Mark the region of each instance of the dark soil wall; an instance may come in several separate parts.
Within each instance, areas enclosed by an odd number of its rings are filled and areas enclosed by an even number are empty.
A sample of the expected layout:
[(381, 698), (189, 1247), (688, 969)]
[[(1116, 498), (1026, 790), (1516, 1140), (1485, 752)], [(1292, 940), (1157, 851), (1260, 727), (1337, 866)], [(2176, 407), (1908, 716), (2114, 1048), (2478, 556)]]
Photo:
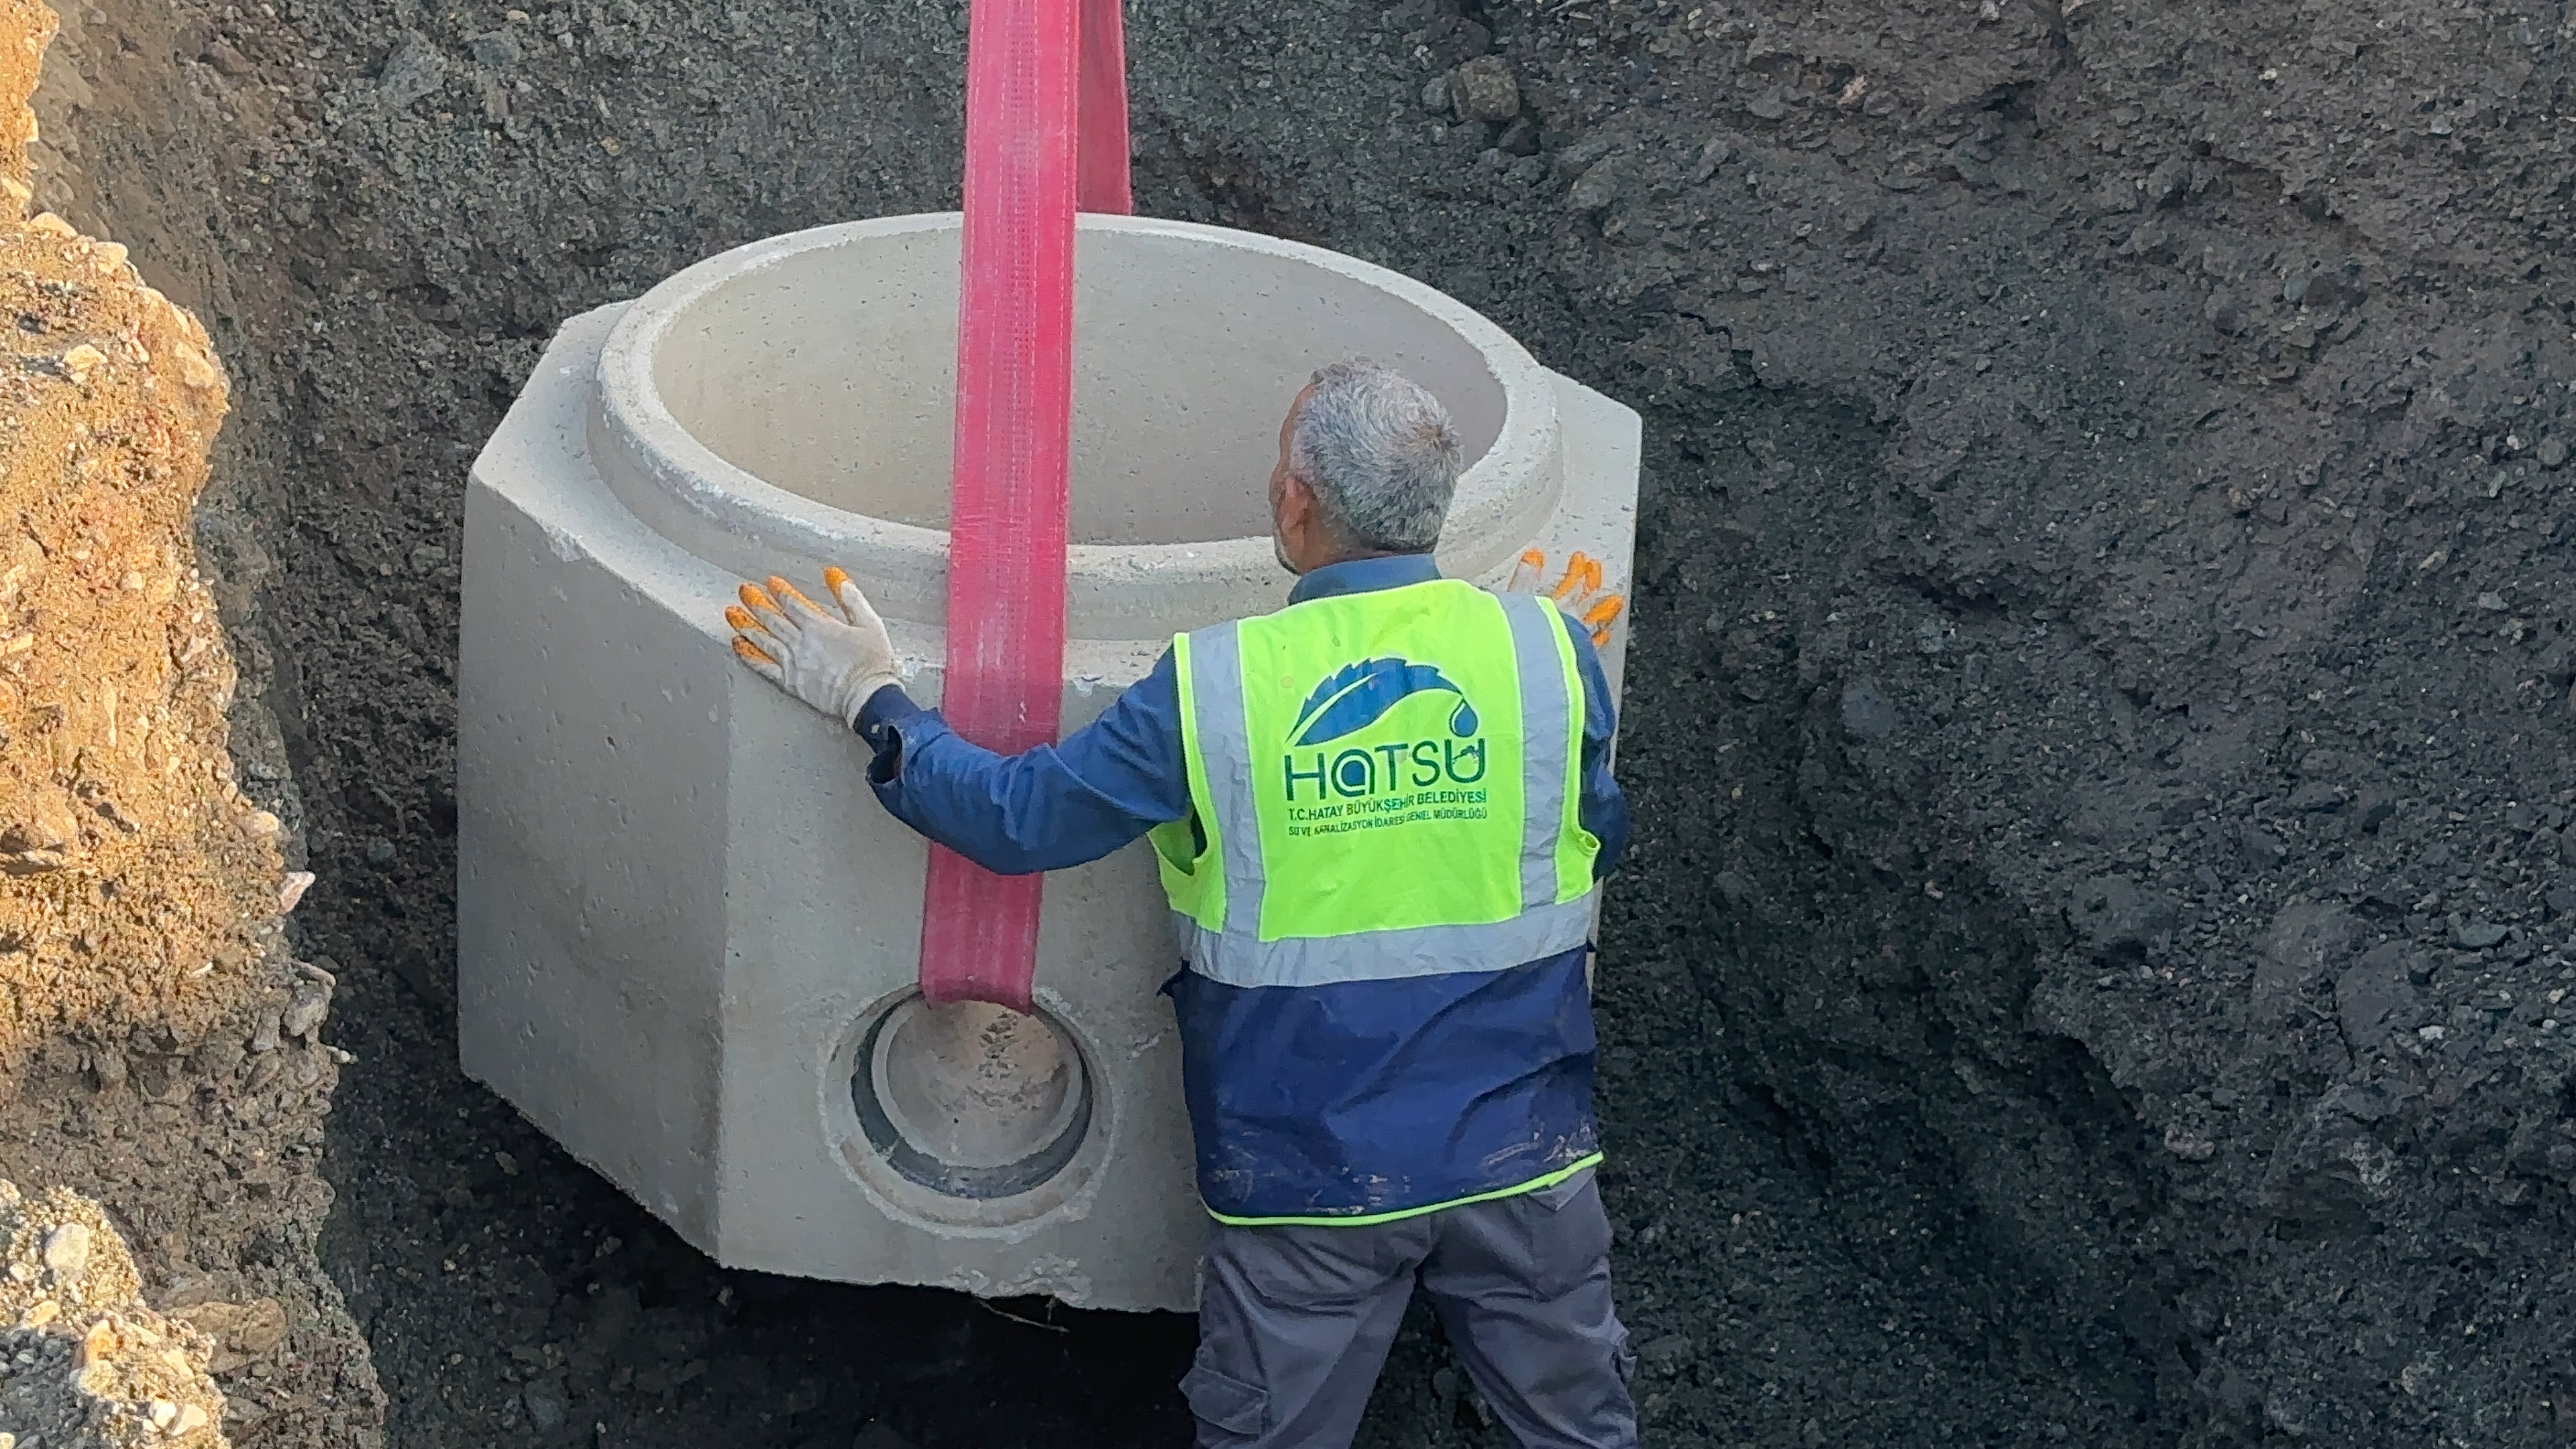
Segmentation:
[[(2551, 996), (2572, 984), (2569, 581), (2568, 47), (2559, 6), (2173, 4), (1623, 5), (1154, 4), (1131, 6), (1143, 209), (1315, 239), (1427, 277), (1646, 415), (1651, 460), (1622, 772), (1638, 799), (1640, 843), (1612, 898), (1602, 971), (1611, 1194), (1653, 1441), (1724, 1444), (2560, 1444), (2576, 1411), (2569, 1328), (2570, 1034)], [(916, 5), (542, 4), (507, 13), (288, 0), (138, 36), (206, 93), (266, 107), (198, 197), (224, 268), (242, 407), (272, 400), (243, 451), (242, 602), (322, 883), (297, 919), (344, 980), (333, 1267), (372, 1338), (401, 1443), (845, 1442), (865, 1419), (920, 1445), (1179, 1443), (1180, 1320), (1028, 1327), (951, 1299), (824, 1289), (712, 1272), (453, 1074), (448, 1015), (455, 523), (464, 467), (556, 321), (752, 236), (952, 200), (960, 11)], [(1399, 1347), (1369, 1443), (1496, 1443), (1425, 1330)], [(1531, 126), (1461, 123), (1426, 110), (1428, 82), (1487, 50), (1515, 70)]]

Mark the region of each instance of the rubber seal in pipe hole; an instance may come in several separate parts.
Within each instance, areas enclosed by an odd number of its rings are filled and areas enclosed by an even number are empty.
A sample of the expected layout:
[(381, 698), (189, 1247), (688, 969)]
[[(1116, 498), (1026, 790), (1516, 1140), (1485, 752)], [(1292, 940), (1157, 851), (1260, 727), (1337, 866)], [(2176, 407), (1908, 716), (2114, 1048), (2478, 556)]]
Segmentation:
[[(859, 1044), (851, 1078), (852, 1099), (862, 1132), (877, 1155), (902, 1178), (946, 1197), (978, 1201), (1008, 1198), (1036, 1189), (1062, 1173), (1077, 1155), (1089, 1132), (1092, 1108), (1089, 1075), (1080, 1049), (1070, 1033), (1041, 1012), (1025, 1019), (1039, 1023), (1052, 1037), (1067, 1081), (1065, 1103), (1049, 1115), (1047, 1139), (1027, 1154), (997, 1164), (951, 1162), (911, 1138), (898, 1123), (900, 1104), (890, 1104), (886, 1035), (919, 1014), (936, 1010), (914, 993), (877, 1017)], [(969, 1010), (980, 1004), (960, 1003)]]

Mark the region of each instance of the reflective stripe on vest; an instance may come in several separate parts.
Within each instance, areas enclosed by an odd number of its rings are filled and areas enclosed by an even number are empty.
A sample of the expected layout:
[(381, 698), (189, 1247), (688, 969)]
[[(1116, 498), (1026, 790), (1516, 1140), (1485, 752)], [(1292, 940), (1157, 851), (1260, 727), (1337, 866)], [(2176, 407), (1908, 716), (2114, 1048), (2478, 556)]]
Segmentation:
[[(1193, 800), (1207, 842), (1199, 852), (1184, 823), (1156, 834), (1164, 875), (1192, 970), (1228, 985), (1295, 987), (1507, 968), (1583, 946), (1593, 925), (1592, 840), (1576, 819), (1582, 701), (1570, 644), (1553, 603), (1531, 595), (1492, 596), (1451, 580), (1306, 604), (1254, 622), (1271, 654), (1328, 657), (1343, 638), (1406, 638), (1425, 659), (1391, 656), (1354, 660), (1325, 676), (1291, 729), (1338, 744), (1339, 754), (1317, 747), (1311, 771), (1282, 742), (1256, 741), (1252, 719), (1275, 723), (1314, 680), (1295, 673), (1255, 684), (1278, 693), (1247, 708), (1244, 624), (1204, 629), (1175, 642)], [(1286, 849), (1357, 852), (1360, 860), (1419, 850), (1424, 869), (1448, 873), (1437, 889), (1391, 881), (1386, 913), (1442, 916), (1376, 928), (1354, 927), (1349, 913), (1371, 914), (1372, 902), (1343, 895), (1321, 910), (1338, 924), (1317, 930), (1308, 906), (1266, 861), (1257, 771), (1284, 771), (1287, 803), (1307, 784), (1329, 822), (1291, 826), (1292, 805), (1272, 800), (1271, 838)], [(1446, 712), (1448, 732), (1435, 739), (1369, 744), (1371, 726), (1419, 694), (1431, 694)], [(1506, 749), (1519, 753), (1516, 789), (1449, 787), (1488, 781)], [(1516, 798), (1520, 815), (1515, 842), (1487, 812)], [(1428, 717), (1416, 706), (1396, 723)]]

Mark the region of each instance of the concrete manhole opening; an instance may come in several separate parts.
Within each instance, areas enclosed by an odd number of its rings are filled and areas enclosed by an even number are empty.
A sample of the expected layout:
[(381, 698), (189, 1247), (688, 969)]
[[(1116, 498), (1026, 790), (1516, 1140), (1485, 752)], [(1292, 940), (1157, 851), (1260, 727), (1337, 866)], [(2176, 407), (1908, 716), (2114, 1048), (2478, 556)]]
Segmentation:
[(933, 1006), (916, 994), (877, 1017), (861, 1044), (850, 1089), (862, 1129), (873, 1151), (905, 1179), (944, 1196), (980, 1200), (1014, 1196), (1040, 1187), (1062, 1173), (1080, 1150), (1091, 1121), (1091, 1089), (1080, 1051), (1069, 1034), (1045, 1014), (1024, 1015), (978, 1001)]
[[(1428, 287), (1359, 261), (1273, 238), (1177, 222), (1085, 215), (1078, 230), (1068, 621), (1074, 639), (1149, 640), (1237, 616), (1278, 592), (1265, 490), (1286, 405), (1320, 363), (1361, 355), (1408, 372), (1448, 404), (1471, 462), (1460, 482), (1440, 554), (1450, 574), (1474, 579), (1506, 566), (1551, 525), (1566, 482), (1559, 395), (1551, 375), (1488, 320)], [(958, 217), (932, 213), (824, 227), (738, 248), (675, 275), (627, 309), (598, 355), (599, 392), (587, 439), (599, 475), (640, 521), (701, 560), (741, 576), (847, 567), (886, 618), (937, 627), (944, 619), (958, 293)]]
[[(1076, 274), (1076, 361), (1072, 541), (1092, 545), (1156, 545), (1268, 536), (1263, 490), (1287, 397), (1318, 361), (1362, 351), (1408, 367), (1452, 408), (1470, 457), (1483, 457), (1505, 428), (1506, 392), (1484, 357), (1485, 338), (1468, 336), (1434, 299), (1415, 306), (1341, 260), (1328, 267), (1302, 250), (1213, 230), (1085, 227)], [(680, 297), (652, 362), (653, 382), (674, 420), (725, 462), (777, 488), (834, 509), (925, 529), (947, 528), (953, 433), (958, 231), (944, 216), (916, 229), (830, 232), (767, 265), (733, 270)]]

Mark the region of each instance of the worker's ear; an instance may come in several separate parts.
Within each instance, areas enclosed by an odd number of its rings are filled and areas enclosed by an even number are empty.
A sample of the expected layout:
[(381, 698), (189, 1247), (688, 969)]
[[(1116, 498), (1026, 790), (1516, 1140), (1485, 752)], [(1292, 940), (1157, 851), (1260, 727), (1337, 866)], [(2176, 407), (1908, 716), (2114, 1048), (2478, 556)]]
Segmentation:
[(1302, 518), (1312, 507), (1312, 493), (1300, 479), (1282, 470), (1274, 508), (1277, 520), (1283, 530), (1292, 519)]
[(1288, 556), (1300, 559), (1310, 552), (1317, 538), (1321, 519), (1318, 501), (1312, 489), (1302, 480), (1291, 474), (1283, 473), (1275, 520), (1275, 531)]

